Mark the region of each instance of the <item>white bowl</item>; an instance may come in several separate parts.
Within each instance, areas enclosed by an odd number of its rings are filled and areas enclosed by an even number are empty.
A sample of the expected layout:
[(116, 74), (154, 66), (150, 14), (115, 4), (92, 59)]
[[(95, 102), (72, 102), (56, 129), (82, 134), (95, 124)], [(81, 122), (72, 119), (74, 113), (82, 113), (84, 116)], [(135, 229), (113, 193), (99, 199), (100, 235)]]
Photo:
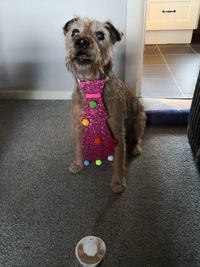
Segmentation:
[(75, 252), (77, 258), (80, 264), (84, 266), (85, 267), (94, 267), (98, 265), (102, 260), (106, 252), (106, 247), (104, 242), (101, 238), (94, 236), (86, 236), (79, 241), (76, 247)]

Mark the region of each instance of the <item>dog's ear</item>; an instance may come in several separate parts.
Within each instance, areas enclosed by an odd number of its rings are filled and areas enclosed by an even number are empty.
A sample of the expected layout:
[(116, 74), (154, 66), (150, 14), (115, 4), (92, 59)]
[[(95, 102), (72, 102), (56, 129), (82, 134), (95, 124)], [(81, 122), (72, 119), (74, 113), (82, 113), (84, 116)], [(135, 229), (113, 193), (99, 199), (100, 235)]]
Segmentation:
[(71, 25), (72, 24), (80, 19), (77, 17), (75, 18), (74, 18), (70, 20), (64, 25), (63, 30), (64, 35), (68, 32)]
[(105, 28), (109, 31), (111, 40), (114, 45), (117, 41), (120, 41), (123, 35), (123, 33), (119, 32), (113, 25), (113, 24), (108, 21), (106, 22), (105, 23)]

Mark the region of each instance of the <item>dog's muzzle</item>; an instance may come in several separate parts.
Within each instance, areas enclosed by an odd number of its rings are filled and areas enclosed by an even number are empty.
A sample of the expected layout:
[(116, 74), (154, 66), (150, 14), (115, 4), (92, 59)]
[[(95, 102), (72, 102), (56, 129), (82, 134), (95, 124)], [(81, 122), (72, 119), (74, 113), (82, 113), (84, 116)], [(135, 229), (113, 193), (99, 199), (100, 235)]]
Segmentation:
[(90, 41), (86, 38), (80, 38), (76, 41), (75, 46), (75, 48), (79, 50), (83, 50), (81, 49), (85, 50), (88, 49), (90, 45)]
[(92, 63), (91, 56), (89, 51), (90, 45), (90, 41), (89, 39), (80, 37), (75, 42), (74, 46), (76, 50), (75, 57), (74, 59), (79, 63), (77, 64), (84, 65)]

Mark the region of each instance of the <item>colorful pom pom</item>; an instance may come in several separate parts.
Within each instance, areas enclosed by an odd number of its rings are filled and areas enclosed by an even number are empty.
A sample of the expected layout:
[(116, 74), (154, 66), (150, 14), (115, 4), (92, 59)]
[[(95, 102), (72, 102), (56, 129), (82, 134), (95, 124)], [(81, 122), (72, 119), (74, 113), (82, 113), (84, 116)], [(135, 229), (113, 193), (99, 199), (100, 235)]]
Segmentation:
[(102, 165), (102, 161), (100, 160), (96, 160), (95, 163), (97, 166), (101, 166)]
[(118, 143), (118, 141), (114, 140), (112, 140), (108, 145), (108, 147), (112, 149), (116, 147)]
[(97, 102), (93, 100), (91, 102), (90, 100), (90, 104), (89, 102), (91, 108), (94, 109), (97, 107)]
[(109, 155), (107, 159), (109, 160), (107, 161), (113, 161), (113, 156), (111, 155), (110, 156)]
[(94, 143), (98, 145), (102, 143), (102, 140), (98, 135), (95, 139)]
[(90, 163), (88, 160), (84, 160), (83, 163), (83, 165), (87, 167), (88, 165), (89, 167)]
[(83, 118), (81, 122), (83, 126), (87, 127), (90, 123), (89, 119), (85, 118)]

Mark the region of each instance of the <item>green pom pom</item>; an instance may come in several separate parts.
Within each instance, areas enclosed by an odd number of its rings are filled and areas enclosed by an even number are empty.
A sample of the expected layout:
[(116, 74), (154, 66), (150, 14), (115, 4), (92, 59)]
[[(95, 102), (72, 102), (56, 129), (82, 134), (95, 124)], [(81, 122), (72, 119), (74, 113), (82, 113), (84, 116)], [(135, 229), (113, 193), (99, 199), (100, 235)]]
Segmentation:
[(97, 166), (101, 166), (102, 165), (102, 161), (100, 160), (96, 160), (95, 163)]
[(93, 110), (94, 109), (97, 107), (97, 102), (93, 100), (91, 101), (90, 102), (90, 106)]

